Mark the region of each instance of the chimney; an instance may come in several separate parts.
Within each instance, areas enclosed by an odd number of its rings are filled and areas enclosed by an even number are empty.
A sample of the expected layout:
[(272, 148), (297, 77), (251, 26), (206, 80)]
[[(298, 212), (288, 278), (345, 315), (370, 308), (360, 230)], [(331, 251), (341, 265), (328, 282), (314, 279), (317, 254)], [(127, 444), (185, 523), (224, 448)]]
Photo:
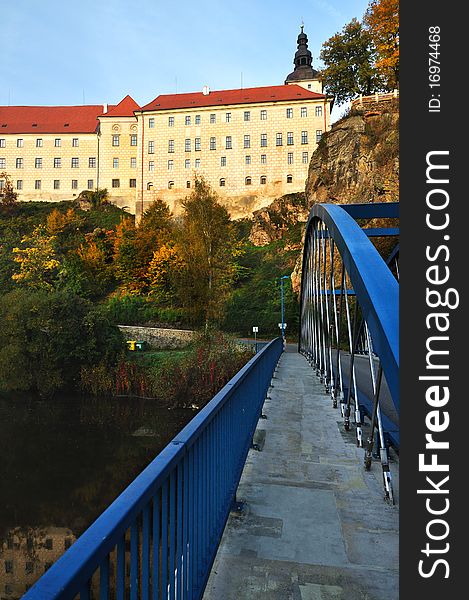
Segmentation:
[(208, 96), (210, 93), (210, 89), (208, 85), (204, 85), (203, 88), (202, 92), (204, 96)]
[(104, 105), (103, 114), (106, 114), (108, 111), (108, 103), (105, 103)]

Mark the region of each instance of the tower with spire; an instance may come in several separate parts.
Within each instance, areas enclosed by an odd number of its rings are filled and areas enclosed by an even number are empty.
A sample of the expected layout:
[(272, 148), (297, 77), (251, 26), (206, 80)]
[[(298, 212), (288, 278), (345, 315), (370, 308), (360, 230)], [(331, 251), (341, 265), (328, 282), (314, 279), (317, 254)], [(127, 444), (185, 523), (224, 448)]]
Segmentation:
[(297, 40), (297, 50), (294, 57), (294, 63), (295, 67), (293, 72), (288, 75), (284, 84), (296, 84), (315, 92), (319, 93), (323, 93), (322, 83), (318, 76), (318, 72), (312, 67), (313, 57), (311, 52), (308, 48), (308, 38), (304, 30), (304, 25), (302, 22), (301, 30)]

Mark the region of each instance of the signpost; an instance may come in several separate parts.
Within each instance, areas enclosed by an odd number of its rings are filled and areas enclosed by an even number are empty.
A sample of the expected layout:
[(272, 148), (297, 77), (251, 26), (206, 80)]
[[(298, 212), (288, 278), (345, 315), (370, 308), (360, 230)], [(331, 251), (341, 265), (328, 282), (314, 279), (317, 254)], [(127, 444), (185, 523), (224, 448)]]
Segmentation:
[(260, 329), (256, 326), (254, 326), (253, 325), (252, 330), (255, 336), (255, 351), (257, 354), (257, 334), (259, 330)]

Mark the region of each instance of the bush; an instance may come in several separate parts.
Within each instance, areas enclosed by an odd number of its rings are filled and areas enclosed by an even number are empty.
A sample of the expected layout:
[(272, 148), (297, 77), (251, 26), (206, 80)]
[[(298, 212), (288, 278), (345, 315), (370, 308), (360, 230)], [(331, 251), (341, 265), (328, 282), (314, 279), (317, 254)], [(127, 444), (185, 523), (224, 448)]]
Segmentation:
[(74, 388), (79, 384), (81, 368), (101, 362), (109, 367), (116, 363), (124, 348), (122, 335), (106, 316), (94, 309), (91, 303), (69, 292), (48, 292), (43, 290), (19, 289), (0, 297), (0, 346), (2, 350), (0, 358), (0, 379), (2, 388), (6, 390), (20, 390), (36, 392), (42, 395), (53, 395), (57, 390)]
[(159, 307), (154, 301), (142, 296), (111, 297), (103, 307), (110, 320), (116, 324), (127, 325), (147, 325), (170, 324), (179, 326), (184, 319), (185, 310), (167, 307)]

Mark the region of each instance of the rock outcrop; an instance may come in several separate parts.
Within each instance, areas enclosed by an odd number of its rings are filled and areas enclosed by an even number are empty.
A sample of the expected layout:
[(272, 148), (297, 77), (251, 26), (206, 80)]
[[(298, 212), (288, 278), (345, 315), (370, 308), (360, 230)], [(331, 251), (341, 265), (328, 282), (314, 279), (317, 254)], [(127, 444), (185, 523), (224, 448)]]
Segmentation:
[(263, 246), (282, 238), (286, 230), (292, 225), (306, 221), (310, 210), (306, 204), (304, 192), (296, 194), (289, 194), (275, 200), (267, 207), (254, 212), (253, 215), (253, 222), (249, 238), (252, 243), (257, 246)]

